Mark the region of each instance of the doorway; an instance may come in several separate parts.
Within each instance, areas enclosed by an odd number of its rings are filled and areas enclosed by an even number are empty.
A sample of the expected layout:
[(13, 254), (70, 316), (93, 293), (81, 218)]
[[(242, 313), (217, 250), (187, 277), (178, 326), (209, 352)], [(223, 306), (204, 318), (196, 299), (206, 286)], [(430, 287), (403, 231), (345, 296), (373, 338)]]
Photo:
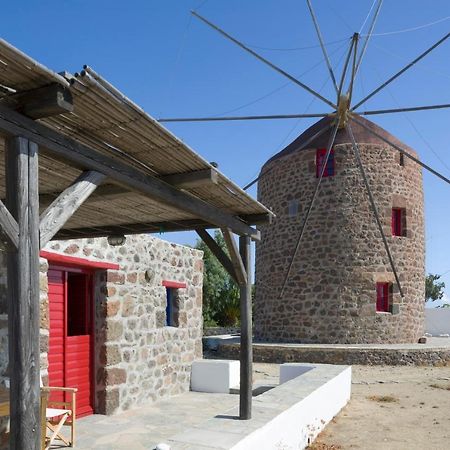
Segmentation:
[[(93, 303), (92, 298), (93, 276), (91, 271), (80, 268), (71, 268), (58, 266), (50, 264), (48, 272), (48, 289), (50, 329), (49, 338), (48, 369), (50, 386), (71, 387), (77, 388), (76, 416), (79, 417), (92, 414), (94, 410), (93, 355)], [(51, 401), (63, 401), (64, 393), (52, 393)]]

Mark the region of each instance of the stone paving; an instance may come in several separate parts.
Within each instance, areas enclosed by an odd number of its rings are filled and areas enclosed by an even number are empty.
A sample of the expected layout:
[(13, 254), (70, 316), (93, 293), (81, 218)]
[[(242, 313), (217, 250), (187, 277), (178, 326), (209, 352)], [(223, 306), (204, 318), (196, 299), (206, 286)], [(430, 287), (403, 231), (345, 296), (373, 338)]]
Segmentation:
[[(180, 433), (184, 430), (195, 426), (214, 416), (225, 412), (237, 406), (239, 399), (237, 395), (223, 394), (209, 394), (193, 392), (188, 392), (166, 400), (157, 401), (146, 406), (132, 409), (113, 416), (93, 415), (77, 420), (77, 436), (76, 449), (81, 450), (153, 450), (157, 444), (166, 441), (169, 437)], [(63, 448), (56, 445), (51, 449)]]

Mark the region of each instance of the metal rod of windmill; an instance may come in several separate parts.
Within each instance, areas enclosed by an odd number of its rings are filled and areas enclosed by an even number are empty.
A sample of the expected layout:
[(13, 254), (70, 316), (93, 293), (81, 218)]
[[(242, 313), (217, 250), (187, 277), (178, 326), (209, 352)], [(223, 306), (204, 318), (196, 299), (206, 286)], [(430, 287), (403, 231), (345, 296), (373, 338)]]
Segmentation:
[(392, 76), (373, 91), (356, 104), (351, 110), (353, 111), (375, 95), (400, 76), (418, 62), (440, 45), (446, 40), (450, 37), (450, 33), (447, 33), (446, 35), (422, 53), (411, 62), (404, 67), (402, 69)]
[(318, 192), (321, 184), (322, 179), (326, 169), (331, 151), (339, 128), (339, 121), (336, 119), (333, 131), (330, 135), (329, 141), (326, 149), (326, 153), (316, 186), (309, 204), (304, 218), (302, 224), (298, 238), (286, 273), (279, 294), (279, 298), (281, 298), (283, 294), (288, 280), (296, 257), (303, 237), (306, 226), (316, 198)]
[(194, 11), (191, 13), (200, 20), (227, 38), (252, 55), (256, 58), (287, 78), (313, 95), (333, 108), (336, 108), (336, 105), (308, 86), (279, 67), (249, 48), (244, 44), (233, 37), (219, 27), (214, 24)]
[(379, 0), (373, 19), (369, 28), (369, 31), (365, 38), (365, 40), (357, 62), (356, 65), (354, 75), (355, 77), (361, 65), (362, 60), (365, 54), (368, 44), (370, 38), (373, 32), (375, 25), (377, 19), (380, 12), (383, 1), (384, 0)]
[(359, 149), (358, 145), (355, 140), (351, 126), (348, 123), (345, 128), (346, 128), (347, 134), (350, 136), (355, 157), (358, 166), (366, 188), (368, 195), (371, 207), (374, 214), (378, 229), (382, 238), (385, 249), (399, 290), (401, 297), (404, 297), (404, 295), (394, 261), (384, 232), (372, 192), (367, 177), (361, 158)]
[(312, 5), (310, 0), (306, 0), (314, 25), (320, 44), (326, 63), (328, 70), (337, 94), (339, 97), (339, 92), (336, 80), (331, 64), (322, 36), (319, 25), (316, 18)]
[(389, 140), (369, 127), (362, 121), (357, 118), (353, 113), (350, 117), (350, 120), (353, 121), (381, 140), (383, 141), (391, 147), (395, 149), (405, 156), (407, 157), (431, 173), (449, 184), (450, 184), (450, 179), (446, 177), (440, 173), (418, 159), (402, 148), (398, 145)]
[(231, 121), (254, 120), (264, 120), (285, 119), (308, 118), (322, 118), (327, 116), (331, 113), (312, 113), (308, 114), (288, 114), (266, 115), (238, 116), (211, 117), (179, 118), (161, 118), (157, 121), (161, 123), (176, 122), (199, 122), (222, 121)]
[[(315, 133), (298, 147), (293, 151), (299, 151), (307, 147), (310, 143), (314, 141), (331, 128), (332, 124), (327, 124), (317, 132)], [(266, 174), (268, 172), (264, 172), (266, 173), (263, 173), (243, 187), (243, 190), (246, 190), (252, 186), (257, 182), (258, 182), (260, 178)], [(270, 170), (272, 169), (267, 169)]]

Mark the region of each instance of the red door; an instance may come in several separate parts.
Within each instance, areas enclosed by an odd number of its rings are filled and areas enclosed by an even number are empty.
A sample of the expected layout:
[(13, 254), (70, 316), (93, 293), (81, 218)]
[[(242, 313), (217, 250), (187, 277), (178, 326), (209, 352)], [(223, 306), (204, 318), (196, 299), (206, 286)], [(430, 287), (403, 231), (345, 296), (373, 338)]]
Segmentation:
[[(50, 328), (49, 345), (49, 386), (77, 387), (77, 397), (77, 417), (93, 413), (92, 353), (92, 306), (91, 295), (92, 277), (89, 272), (77, 269), (67, 269), (51, 265), (48, 272), (49, 294)], [(62, 394), (51, 396), (54, 401), (63, 400)]]

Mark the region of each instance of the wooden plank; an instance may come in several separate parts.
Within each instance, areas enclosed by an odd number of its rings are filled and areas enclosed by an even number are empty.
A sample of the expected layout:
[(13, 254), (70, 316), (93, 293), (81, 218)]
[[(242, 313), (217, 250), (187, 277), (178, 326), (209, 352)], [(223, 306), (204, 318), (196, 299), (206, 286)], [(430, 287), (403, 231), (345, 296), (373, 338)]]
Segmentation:
[(87, 171), (80, 175), (80, 177), (57, 198), (42, 214), (40, 218), (40, 243), (42, 249), (64, 225), (67, 221), (90, 195), (105, 178), (105, 175), (95, 171)]
[(11, 373), (10, 382), (11, 409), (10, 420), (11, 424), (10, 445), (11, 450), (34, 450), (40, 448), (40, 402), (39, 379), (40, 354), (39, 345), (39, 235), (38, 230), (39, 222), (37, 145), (21, 137), (7, 139), (5, 151), (6, 157), (6, 205), (18, 224), (19, 230), (18, 249), (9, 249), (7, 255), (9, 350), (9, 361)]
[(216, 170), (208, 168), (208, 169), (199, 170), (197, 171), (174, 174), (167, 175), (160, 177), (161, 180), (174, 186), (181, 188), (189, 188), (202, 186), (206, 185), (217, 184), (218, 182), (218, 174)]
[(62, 86), (59, 84), (55, 83), (49, 85), (17, 94), (7, 99), (9, 106), (26, 116), (33, 119), (37, 119), (56, 115), (73, 111), (73, 100), (69, 89)]
[(231, 230), (225, 227), (222, 231), (230, 256), (231, 261), (233, 265), (237, 280), (238, 284), (241, 286), (247, 284), (247, 275), (245, 267), (242, 259), (240, 255), (239, 250), (236, 243)]
[[(97, 187), (95, 191), (86, 199), (85, 199), (84, 203), (96, 203), (101, 202), (106, 200), (111, 200), (122, 197), (128, 194), (128, 195), (132, 194), (129, 190), (117, 185), (106, 184)], [(63, 193), (59, 191), (60, 192), (50, 192), (44, 193), (39, 196), (40, 207), (47, 207), (58, 197)]]
[(245, 284), (240, 285), (241, 336), (240, 337), (240, 393), (239, 416), (240, 420), (247, 420), (252, 418), (252, 388), (253, 366), (252, 333), (252, 298), (251, 267), (251, 253), (250, 249), (251, 241), (250, 237), (246, 236), (241, 236), (239, 240), (240, 254), (247, 275)]
[(2, 234), (5, 238), (8, 244), (16, 248), (18, 247), (19, 235), (19, 230), (17, 222), (6, 207), (2, 201), (0, 201), (0, 226)]
[(132, 190), (145, 194), (164, 203), (168, 204), (180, 210), (188, 212), (201, 219), (220, 227), (230, 228), (234, 232), (241, 235), (250, 235), (254, 239), (259, 239), (259, 233), (253, 228), (239, 219), (208, 203), (186, 192), (183, 192), (153, 176), (145, 174), (129, 165), (111, 157), (107, 156), (68, 137), (63, 135), (48, 127), (0, 105), (0, 129), (7, 134), (20, 135), (32, 140), (43, 147), (55, 157), (83, 169), (95, 170), (107, 176)]
[[(212, 229), (218, 227), (214, 224), (203, 221), (199, 219), (191, 219), (187, 220), (165, 221), (154, 222), (128, 223), (95, 227), (69, 228), (61, 229), (55, 236), (56, 239), (71, 239), (89, 237), (102, 237), (114, 234), (126, 234), (155, 233), (161, 233), (202, 229)], [(250, 216), (248, 224), (253, 222)], [(85, 202), (89, 203), (91, 196)], [(259, 231), (255, 229), (255, 232), (259, 235)], [(101, 185), (98, 189), (102, 189)], [(96, 195), (97, 191), (92, 195)]]
[(230, 259), (209, 233), (205, 229), (199, 228), (195, 230), (199, 236), (208, 247), (221, 264), (236, 283), (238, 283), (238, 279), (233, 265)]

